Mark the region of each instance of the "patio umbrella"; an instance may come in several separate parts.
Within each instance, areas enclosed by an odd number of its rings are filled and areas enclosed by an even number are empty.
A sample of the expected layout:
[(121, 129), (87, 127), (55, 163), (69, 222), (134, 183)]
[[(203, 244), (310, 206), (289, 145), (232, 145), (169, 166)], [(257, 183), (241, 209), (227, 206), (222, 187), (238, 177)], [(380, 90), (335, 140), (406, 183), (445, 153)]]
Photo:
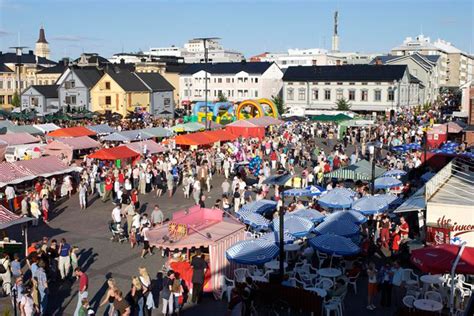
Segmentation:
[(247, 210), (248, 211), (243, 211), (235, 213), (237, 217), (244, 223), (250, 226), (256, 230), (259, 231), (264, 230), (268, 230), (268, 229), (270, 225), (270, 221), (261, 215)]
[(241, 241), (235, 244), (229, 248), (226, 252), (226, 258), (230, 261), (241, 264), (248, 265), (261, 265), (272, 260), (277, 256), (279, 251), (279, 247), (274, 243), (268, 241), (256, 239), (248, 240)]
[(359, 225), (365, 223), (367, 220), (367, 218), (359, 212), (352, 210), (347, 210), (345, 211), (336, 211), (329, 215), (324, 218), (324, 221), (333, 221), (337, 222), (343, 220), (345, 221), (346, 219), (352, 222), (352, 223), (359, 224)]
[(291, 215), (302, 217), (307, 219), (313, 222), (314, 223), (319, 223), (323, 221), (325, 217), (325, 216), (318, 211), (313, 209), (300, 209), (290, 213), (293, 214)]
[(353, 197), (355, 194), (355, 192), (349, 189), (343, 188), (336, 188), (327, 192), (323, 195), (321, 197), (318, 202), (321, 206), (329, 208), (348, 208), (352, 205), (353, 201)]
[[(305, 218), (289, 214), (284, 215), (284, 233), (287, 233), (297, 238), (301, 238), (306, 237), (310, 233), (314, 226), (313, 222)], [(279, 232), (280, 230), (279, 218), (273, 218), (273, 227), (275, 232)]]
[(389, 189), (394, 187), (398, 187), (402, 185), (402, 182), (396, 178), (383, 176), (384, 177), (382, 177), (375, 179), (375, 184), (374, 182), (375, 189)]
[(358, 225), (346, 218), (346, 219), (335, 220), (325, 221), (318, 225), (314, 230), (318, 235), (329, 234), (333, 234), (341, 236), (348, 237), (358, 234), (360, 230)]
[[(450, 273), (452, 267), (460, 248), (458, 245), (445, 244), (417, 249), (411, 251), (411, 262), (424, 273), (441, 274)], [(455, 270), (455, 273), (464, 274), (474, 274), (474, 247), (465, 247), (459, 262)]]
[(335, 255), (348, 256), (356, 254), (360, 252), (360, 248), (350, 239), (345, 237), (333, 234), (323, 234), (309, 239), (309, 243), (313, 248), (317, 250), (328, 254)]
[(393, 169), (394, 170), (389, 170), (382, 175), (382, 177), (384, 177), (388, 176), (397, 178), (403, 176), (407, 174), (407, 172), (403, 170)]
[(356, 200), (352, 205), (352, 209), (357, 211), (365, 215), (372, 215), (383, 212), (387, 210), (389, 205), (388, 201), (381, 195), (377, 195), (373, 196), (365, 196), (360, 199)]
[(240, 212), (248, 211), (256, 213), (263, 214), (275, 211), (275, 210), (277, 206), (277, 201), (267, 200), (262, 200), (256, 201), (243, 205), (239, 211)]
[(291, 196), (298, 197), (298, 196), (302, 197), (306, 196), (307, 197), (317, 196), (321, 195), (324, 191), (324, 189), (318, 186), (309, 186), (305, 188), (296, 188), (287, 190), (282, 193), (286, 196)]
[[(277, 232), (273, 231), (274, 232), (268, 232), (264, 234), (260, 237), (257, 239), (262, 240), (263, 240), (278, 244), (279, 242), (279, 236)], [(291, 235), (292, 234), (284, 233), (284, 242), (285, 244), (292, 243), (296, 238)]]

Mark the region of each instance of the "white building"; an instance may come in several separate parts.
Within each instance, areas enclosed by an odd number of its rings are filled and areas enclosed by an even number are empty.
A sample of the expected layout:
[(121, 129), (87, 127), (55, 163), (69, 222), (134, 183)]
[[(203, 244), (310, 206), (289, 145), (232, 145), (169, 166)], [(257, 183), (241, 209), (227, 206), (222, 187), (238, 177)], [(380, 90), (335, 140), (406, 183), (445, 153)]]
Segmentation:
[(34, 110), (40, 115), (44, 115), (56, 112), (58, 109), (58, 85), (32, 85), (27, 88), (23, 92), (21, 96), (21, 110)]
[(458, 49), (449, 42), (439, 39), (431, 43), (431, 38), (420, 35), (415, 38), (407, 37), (401, 45), (392, 49), (391, 53), (394, 55), (409, 55), (417, 52), (424, 55), (440, 55), (440, 85), (443, 87), (458, 87), (472, 80), (474, 76), (474, 58), (469, 54)]
[(162, 57), (160, 56), (167, 56), (182, 57), (183, 48), (173, 46), (169, 47), (166, 47), (150, 48), (149, 51), (143, 53), (147, 55)]
[(220, 94), (227, 97), (229, 101), (236, 102), (242, 101), (247, 99), (266, 98), (270, 98), (279, 94), (282, 87), (282, 82), (283, 72), (275, 63), (263, 62), (240, 62), (236, 63), (195, 64), (191, 65), (181, 72), (179, 82), (180, 95), (183, 101), (205, 101), (205, 75), (207, 70), (208, 78), (208, 101), (217, 100)]
[(410, 76), (407, 65), (342, 65), (340, 66), (307, 66), (289, 67), (283, 77), (283, 98), (287, 108), (291, 111), (312, 110), (331, 110), (336, 108), (337, 101), (344, 98), (350, 103), (352, 111), (378, 111), (397, 110), (403, 107), (412, 107), (424, 102), (422, 87), (418, 79)]

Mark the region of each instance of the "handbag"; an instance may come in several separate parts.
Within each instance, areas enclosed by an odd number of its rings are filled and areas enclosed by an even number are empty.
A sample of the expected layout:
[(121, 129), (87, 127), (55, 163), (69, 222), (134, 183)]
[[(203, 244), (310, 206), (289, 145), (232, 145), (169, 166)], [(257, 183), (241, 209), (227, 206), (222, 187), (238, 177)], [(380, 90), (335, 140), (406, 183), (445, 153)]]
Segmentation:
[(4, 265), (5, 261), (5, 259), (1, 262), (0, 267), (0, 274), (6, 273), (7, 271)]

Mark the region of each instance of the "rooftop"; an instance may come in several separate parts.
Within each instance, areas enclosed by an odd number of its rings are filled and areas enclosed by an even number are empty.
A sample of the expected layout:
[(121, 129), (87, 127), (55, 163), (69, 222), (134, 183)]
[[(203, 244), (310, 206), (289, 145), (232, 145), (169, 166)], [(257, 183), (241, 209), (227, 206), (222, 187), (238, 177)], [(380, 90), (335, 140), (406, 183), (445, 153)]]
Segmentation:
[(202, 63), (196, 64), (191, 64), (180, 73), (183, 74), (189, 74), (191, 75), (198, 72), (202, 70), (206, 71), (212, 74), (236, 74), (240, 72), (245, 72), (251, 74), (262, 74), (273, 64), (270, 62), (248, 62), (243, 61), (243, 62), (216, 63), (211, 64), (211, 63), (206, 64)]

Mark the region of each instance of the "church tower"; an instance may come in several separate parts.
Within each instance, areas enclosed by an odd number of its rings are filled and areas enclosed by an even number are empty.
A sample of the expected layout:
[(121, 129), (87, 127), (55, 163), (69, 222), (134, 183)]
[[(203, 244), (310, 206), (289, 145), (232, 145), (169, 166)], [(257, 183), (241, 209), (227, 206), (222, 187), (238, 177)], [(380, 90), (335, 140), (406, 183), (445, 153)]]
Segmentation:
[(338, 25), (338, 11), (336, 11), (334, 15), (334, 30), (332, 40), (332, 47), (331, 51), (334, 52), (339, 52), (339, 44)]
[(45, 36), (45, 32), (43, 26), (41, 26), (38, 39), (35, 46), (35, 55), (39, 57), (43, 57), (49, 59), (50, 52), (49, 45), (47, 41)]

